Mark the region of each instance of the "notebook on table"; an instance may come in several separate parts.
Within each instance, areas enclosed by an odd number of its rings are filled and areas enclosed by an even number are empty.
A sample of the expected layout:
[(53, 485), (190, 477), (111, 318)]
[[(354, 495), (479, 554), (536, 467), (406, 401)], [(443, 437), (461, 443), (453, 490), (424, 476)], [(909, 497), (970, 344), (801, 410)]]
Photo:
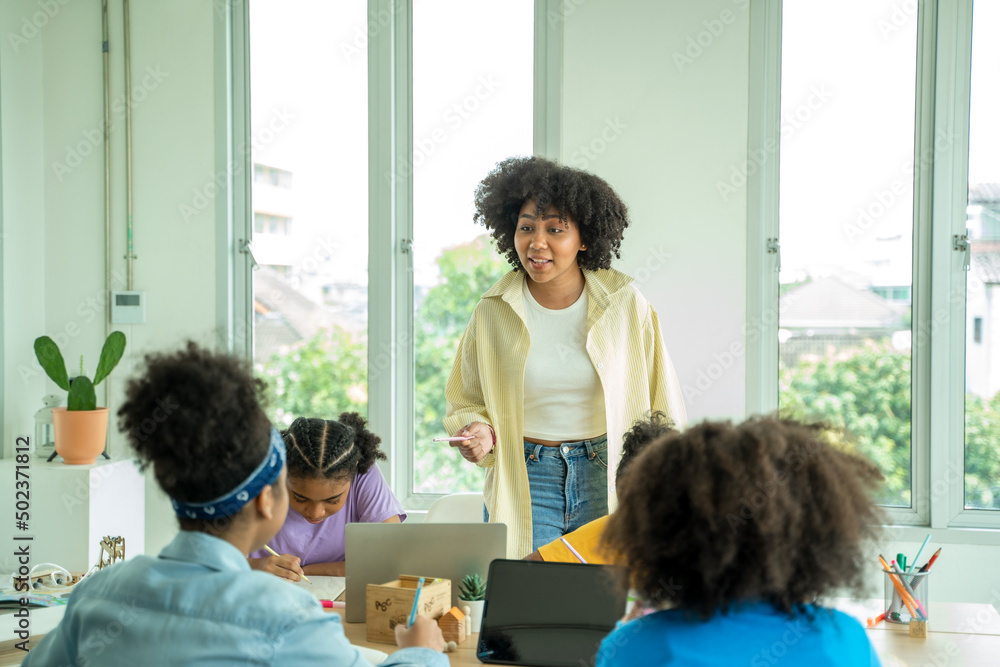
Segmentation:
[(384, 584), (403, 574), (450, 579), (452, 586), (452, 604), (461, 607), (462, 603), (458, 599), (459, 585), (465, 575), (475, 573), (485, 577), (493, 560), (506, 557), (507, 526), (499, 523), (348, 523), (345, 528), (345, 572), (346, 576), (345, 615), (346, 622), (365, 622), (366, 585), (371, 584)]
[(537, 561), (495, 560), (490, 567), (477, 656), (483, 663), (548, 667), (576, 667), (595, 664), (599, 644), (624, 615), (627, 596), (616, 584), (616, 568), (612, 566)]
[(308, 575), (310, 581), (300, 580), (296, 585), (303, 590), (311, 594), (319, 600), (328, 600), (333, 601), (338, 599), (344, 591), (346, 587), (345, 577), (334, 576)]

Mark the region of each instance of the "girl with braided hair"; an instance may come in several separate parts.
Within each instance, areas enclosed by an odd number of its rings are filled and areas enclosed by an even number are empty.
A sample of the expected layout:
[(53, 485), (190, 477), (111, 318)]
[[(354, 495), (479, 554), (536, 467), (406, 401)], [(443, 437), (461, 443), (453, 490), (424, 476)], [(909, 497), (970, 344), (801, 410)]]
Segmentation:
[(314, 418), (297, 418), (282, 435), (288, 454), (288, 487), (290, 507), (285, 523), (269, 545), (281, 555), (273, 556), (262, 550), (252, 553), (249, 559), (251, 568), (263, 570), (292, 581), (298, 581), (302, 575), (345, 576), (345, 527), (347, 523), (403, 522), (406, 515), (375, 463), (377, 459), (386, 460), (386, 455), (379, 449), (380, 437), (366, 429), (366, 420), (357, 413), (341, 413), (337, 421)]

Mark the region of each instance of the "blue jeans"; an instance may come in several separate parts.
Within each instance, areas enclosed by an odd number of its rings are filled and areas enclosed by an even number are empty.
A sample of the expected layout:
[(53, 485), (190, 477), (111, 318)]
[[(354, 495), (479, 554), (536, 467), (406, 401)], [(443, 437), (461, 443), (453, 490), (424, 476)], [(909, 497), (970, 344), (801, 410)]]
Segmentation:
[[(533, 530), (533, 550), (546, 545), (590, 522), (608, 514), (607, 497), (607, 437), (603, 435), (591, 440), (564, 443), (558, 447), (550, 447), (524, 442), (524, 454), (529, 482)], [(489, 512), (484, 504), (482, 521), (489, 522)]]
[(608, 514), (607, 495), (607, 437), (601, 436), (596, 439), (565, 443), (557, 447), (548, 447), (528, 442), (524, 442), (524, 453), (530, 490), (533, 533), (533, 549), (537, 549), (590, 522)]

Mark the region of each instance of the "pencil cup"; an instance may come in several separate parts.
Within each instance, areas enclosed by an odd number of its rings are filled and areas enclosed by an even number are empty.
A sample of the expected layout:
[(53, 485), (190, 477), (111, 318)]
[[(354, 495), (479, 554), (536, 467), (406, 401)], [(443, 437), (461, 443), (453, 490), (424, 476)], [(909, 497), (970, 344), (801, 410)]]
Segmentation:
[(911, 620), (927, 621), (929, 616), (928, 589), (928, 580), (929, 572), (917, 572), (901, 573), (883, 570), (884, 576), (885, 622), (906, 624)]

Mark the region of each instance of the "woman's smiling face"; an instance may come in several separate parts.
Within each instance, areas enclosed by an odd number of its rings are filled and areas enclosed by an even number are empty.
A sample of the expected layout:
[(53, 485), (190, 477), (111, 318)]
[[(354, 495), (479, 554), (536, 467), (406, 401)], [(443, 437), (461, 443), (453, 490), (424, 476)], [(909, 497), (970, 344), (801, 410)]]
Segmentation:
[(550, 204), (544, 211), (539, 211), (535, 199), (528, 199), (521, 207), (516, 224), (514, 243), (518, 257), (529, 279), (535, 282), (558, 284), (577, 280), (581, 270), (577, 262), (577, 254), (586, 247), (582, 244), (578, 226), (572, 218), (567, 215), (561, 217), (555, 206)]

